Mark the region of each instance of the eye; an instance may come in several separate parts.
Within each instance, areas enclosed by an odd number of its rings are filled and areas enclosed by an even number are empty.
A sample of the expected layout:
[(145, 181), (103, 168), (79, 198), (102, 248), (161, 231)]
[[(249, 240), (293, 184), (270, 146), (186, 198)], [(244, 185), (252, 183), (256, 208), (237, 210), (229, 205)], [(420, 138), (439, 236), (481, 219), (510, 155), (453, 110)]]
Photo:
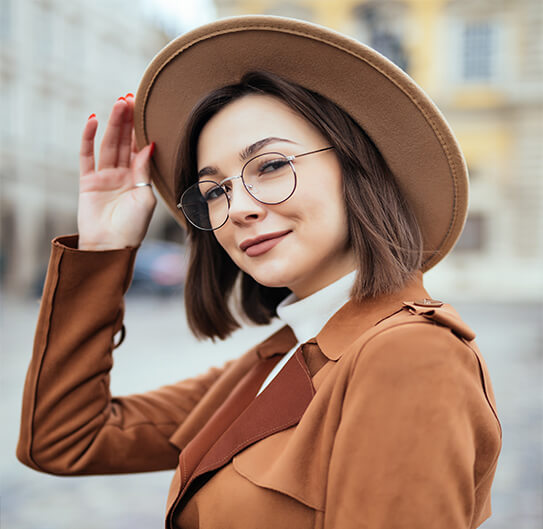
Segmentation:
[(258, 169), (259, 174), (267, 174), (275, 172), (273, 171), (278, 171), (284, 168), (289, 164), (288, 160), (280, 158), (275, 158), (277, 159), (267, 160), (262, 162), (259, 166), (259, 171)]
[(209, 189), (203, 194), (204, 198), (206, 201), (210, 201), (218, 199), (222, 197), (224, 193), (224, 191), (220, 186), (216, 185)]

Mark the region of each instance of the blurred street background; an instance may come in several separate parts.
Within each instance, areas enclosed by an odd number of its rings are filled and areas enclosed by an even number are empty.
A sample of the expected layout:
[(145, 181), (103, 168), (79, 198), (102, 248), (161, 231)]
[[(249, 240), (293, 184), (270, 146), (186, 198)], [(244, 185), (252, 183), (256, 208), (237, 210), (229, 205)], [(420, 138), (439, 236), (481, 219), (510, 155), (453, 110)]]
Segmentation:
[[(424, 278), (431, 296), (452, 303), (475, 332), (492, 377), (504, 433), (504, 443), (493, 490), (493, 516), (482, 526), (486, 529), (542, 529), (543, 518), (543, 2), (537, 0), (143, 0), (0, 0), (0, 250), (2, 430), (0, 434), (1, 490), (0, 528), (5, 529), (124, 528), (139, 529), (160, 527), (171, 473), (87, 478), (60, 478), (37, 474), (15, 460), (21, 394), (52, 237), (76, 231), (79, 143), (81, 130), (89, 114), (96, 113), (99, 120), (98, 145), (112, 105), (119, 96), (135, 91), (149, 61), (168, 41), (194, 27), (220, 17), (243, 14), (270, 14), (297, 17), (335, 28), (376, 48), (408, 73), (430, 94), (454, 129), (466, 156), (471, 182), (470, 210), (465, 229), (454, 251)], [(223, 344), (197, 343), (187, 330), (182, 299), (186, 260), (184, 234), (160, 203), (137, 261), (133, 285), (127, 301), (128, 338), (116, 354), (112, 382), (115, 394), (143, 391), (195, 374), (242, 352), (275, 329), (245, 328)]]

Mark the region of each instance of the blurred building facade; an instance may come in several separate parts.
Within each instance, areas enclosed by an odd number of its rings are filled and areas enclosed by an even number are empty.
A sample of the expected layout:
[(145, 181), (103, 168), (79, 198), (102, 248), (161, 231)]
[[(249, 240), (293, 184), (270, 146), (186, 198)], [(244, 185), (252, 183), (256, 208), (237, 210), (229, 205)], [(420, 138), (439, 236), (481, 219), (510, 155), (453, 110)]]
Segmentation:
[(331, 2), (324, 0), (216, 0), (219, 17), (255, 13), (296, 17), (322, 24), (350, 35), (377, 49), (406, 71), (429, 93), (451, 124), (465, 153), (470, 173), (471, 190), (469, 215), (463, 234), (451, 255), (425, 276), (429, 290), (452, 298), (469, 293), (470, 299), (543, 299), (543, 3), (539, 0), (338, 0)]
[[(97, 153), (112, 105), (117, 97), (136, 90), (143, 71), (153, 56), (169, 39), (152, 17), (138, 9), (136, 3), (123, 0), (86, 2), (82, 0), (2, 0), (0, 24), (0, 137), (1, 235), (0, 266), (3, 287), (22, 292), (37, 289), (47, 262), (51, 238), (56, 235), (75, 232), (78, 190), (79, 148), (82, 129), (89, 114), (95, 111), (99, 120), (99, 130), (95, 148)], [(165, 211), (159, 210), (150, 232), (162, 232), (167, 219)]]
[[(254, 13), (299, 17), (340, 30), (376, 48), (409, 73), (434, 99), (456, 132), (466, 156), (471, 177), (470, 214), (463, 234), (452, 254), (424, 277), (431, 293), (453, 297), (469, 291), (470, 298), (541, 299), (543, 291), (543, 6), (540, 0), (293, 0), (215, 0), (218, 17)], [(100, 123), (96, 150), (112, 104), (117, 97), (136, 90), (147, 63), (172, 35), (166, 35), (154, 19), (129, 0), (85, 2), (81, 0), (2, 0), (0, 19), (0, 141), (1, 231), (0, 269), (3, 286), (26, 291), (37, 281), (46, 264), (51, 236), (76, 231), (79, 144), (82, 127), (90, 112), (97, 113)], [(163, 208), (158, 207), (148, 236), (174, 239), (183, 236)]]

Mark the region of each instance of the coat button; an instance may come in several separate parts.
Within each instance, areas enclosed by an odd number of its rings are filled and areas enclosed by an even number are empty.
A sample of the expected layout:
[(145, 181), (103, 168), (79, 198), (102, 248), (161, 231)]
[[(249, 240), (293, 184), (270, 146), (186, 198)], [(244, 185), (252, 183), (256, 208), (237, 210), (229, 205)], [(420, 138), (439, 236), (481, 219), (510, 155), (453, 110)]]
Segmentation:
[(443, 302), (437, 300), (425, 298), (423, 299), (417, 300), (413, 302), (414, 305), (426, 307), (441, 307), (443, 304)]

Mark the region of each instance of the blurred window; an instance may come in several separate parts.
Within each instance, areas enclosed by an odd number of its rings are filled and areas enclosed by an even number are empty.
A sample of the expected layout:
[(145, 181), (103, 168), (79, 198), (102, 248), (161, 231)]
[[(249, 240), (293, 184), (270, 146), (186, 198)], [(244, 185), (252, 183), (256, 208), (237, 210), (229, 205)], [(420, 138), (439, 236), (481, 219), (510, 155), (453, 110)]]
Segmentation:
[(64, 33), (65, 40), (64, 45), (64, 51), (66, 62), (66, 67), (69, 69), (83, 69), (85, 64), (86, 59), (85, 54), (86, 50), (85, 45), (86, 34), (84, 25), (81, 19), (77, 19), (75, 20), (68, 20), (65, 22)]
[(50, 8), (46, 5), (37, 5), (33, 14), (33, 32), (32, 39), (34, 43), (34, 53), (38, 63), (43, 63), (43, 61), (49, 59), (53, 54), (55, 34), (54, 27), (54, 15)]
[[(15, 214), (13, 204), (6, 201), (5, 203), (2, 198), (2, 202), (0, 206), (0, 217), (1, 221), (0, 226), (1, 243), (0, 248), (0, 279), (2, 282), (9, 271), (9, 266), (14, 255), (15, 247), (15, 242), (14, 238), (15, 230)], [(3, 179), (4, 175), (0, 173), (0, 178)]]
[(496, 26), (491, 22), (487, 20), (485, 21), (469, 21), (465, 23), (462, 32), (462, 78), (466, 81), (490, 81), (494, 76), (495, 64), (496, 38)]
[(52, 106), (51, 102), (48, 98), (48, 92), (41, 90), (34, 93), (33, 110), (29, 118), (27, 139), (34, 147), (35, 153), (42, 157), (47, 154), (51, 143), (51, 129), (53, 120), (52, 111)]
[(12, 23), (12, 0), (1, 0), (2, 3), (0, 11), (0, 38), (2, 41), (6, 41), (10, 39), (11, 35)]
[(464, 229), (455, 247), (454, 251), (465, 252), (481, 252), (486, 248), (487, 230), (487, 218), (482, 212), (470, 212), (466, 221)]
[(12, 140), (15, 132), (12, 128), (13, 124), (13, 109), (14, 105), (13, 96), (13, 80), (4, 76), (0, 76), (0, 114), (2, 118), (0, 121), (0, 137), (4, 145), (4, 146)]
[(408, 59), (404, 43), (404, 36), (405, 7), (399, 4), (383, 5), (372, 2), (363, 4), (353, 7), (354, 30), (355, 35), (360, 41), (370, 46), (385, 56), (406, 72), (408, 71)]

